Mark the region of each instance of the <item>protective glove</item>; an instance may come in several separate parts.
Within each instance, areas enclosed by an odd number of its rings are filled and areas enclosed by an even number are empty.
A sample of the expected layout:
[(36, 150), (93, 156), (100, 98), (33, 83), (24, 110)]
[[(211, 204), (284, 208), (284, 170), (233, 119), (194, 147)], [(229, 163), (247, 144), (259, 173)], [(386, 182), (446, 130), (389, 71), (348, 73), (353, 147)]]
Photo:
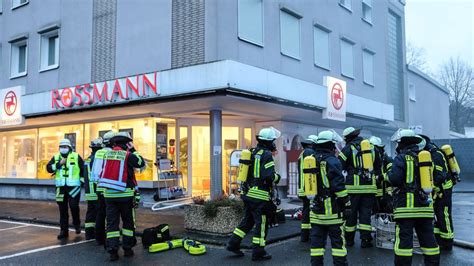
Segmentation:
[(136, 192), (134, 198), (134, 208), (138, 208), (140, 203), (141, 197), (140, 193), (138, 192)]
[(351, 211), (351, 204), (349, 196), (344, 196), (346, 197), (337, 198), (337, 203), (340, 211), (341, 210), (343, 213), (343, 219), (346, 220), (347, 220), (350, 215)]
[(281, 178), (281, 176), (280, 175), (276, 173), (274, 179), (274, 183), (277, 184), (280, 182)]

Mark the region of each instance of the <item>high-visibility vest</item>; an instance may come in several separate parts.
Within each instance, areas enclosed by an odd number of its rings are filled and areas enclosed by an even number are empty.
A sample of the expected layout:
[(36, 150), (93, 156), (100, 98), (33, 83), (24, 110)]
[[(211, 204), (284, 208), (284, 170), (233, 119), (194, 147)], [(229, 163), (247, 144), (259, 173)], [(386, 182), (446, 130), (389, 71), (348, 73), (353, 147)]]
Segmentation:
[(130, 153), (119, 148), (115, 148), (112, 150), (107, 152), (104, 159), (104, 164), (102, 173), (101, 177), (99, 181), (99, 187), (107, 188), (112, 189), (119, 191), (125, 191), (127, 186), (128, 172), (128, 157)]
[(98, 199), (96, 192), (95, 186), (96, 186), (95, 182), (92, 181), (90, 177), (91, 177), (91, 159), (89, 158), (87, 158), (84, 163), (85, 167), (85, 171), (86, 171), (85, 175), (87, 175), (87, 182), (88, 183), (84, 184), (86, 188), (85, 191), (85, 196), (87, 201), (93, 201)]
[[(62, 166), (58, 169), (56, 169), (55, 180), (56, 187), (71, 186), (80, 186), (80, 176), (79, 157), (78, 153), (70, 152), (66, 160), (66, 164)], [(55, 163), (54, 167), (60, 162), (63, 157), (59, 153), (54, 156)]]

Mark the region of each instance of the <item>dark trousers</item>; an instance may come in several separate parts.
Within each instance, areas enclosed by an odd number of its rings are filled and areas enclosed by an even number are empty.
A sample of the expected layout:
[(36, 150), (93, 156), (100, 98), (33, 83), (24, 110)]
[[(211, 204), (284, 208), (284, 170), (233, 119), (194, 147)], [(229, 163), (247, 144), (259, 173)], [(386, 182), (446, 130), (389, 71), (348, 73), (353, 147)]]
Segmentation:
[(93, 200), (91, 201), (87, 201), (87, 210), (85, 220), (85, 231), (86, 237), (87, 239), (91, 239), (95, 238), (95, 232), (96, 220), (98, 208), (98, 200)]
[(413, 241), (413, 229), (415, 229), (424, 257), (425, 265), (439, 265), (440, 261), (439, 248), (436, 242), (433, 231), (433, 220), (428, 218), (411, 218), (407, 219), (400, 219), (396, 220), (396, 235), (394, 248), (395, 254), (395, 265), (412, 265)]
[(311, 231), (310, 216), (310, 200), (306, 197), (300, 197), (300, 198), (303, 202), (302, 216), (301, 227), (301, 239), (309, 237), (310, 231)]
[(97, 193), (98, 197), (98, 201), (96, 218), (95, 223), (95, 235), (96, 241), (100, 244), (105, 243), (106, 235), (105, 229), (106, 217), (106, 206), (105, 199), (103, 195), (103, 193), (99, 192)]
[[(74, 227), (79, 227), (81, 222), (80, 221), (80, 208), (79, 210), (80, 192), (74, 197), (70, 197), (69, 192), (76, 188), (74, 187), (64, 187), (59, 187), (57, 193), (57, 203), (59, 208), (60, 218), (60, 225), (61, 231), (68, 232), (69, 228), (69, 214), (68, 205), (71, 212)], [(58, 195), (62, 195), (62, 200), (58, 200)]]
[(371, 217), (373, 206), (375, 202), (375, 194), (350, 194), (351, 206), (351, 213), (346, 223), (345, 228), (346, 236), (346, 240), (353, 242), (357, 225), (359, 225), (360, 239), (372, 241), (371, 231), (372, 233), (371, 222)]
[[(122, 198), (105, 198), (106, 206), (107, 234), (107, 243), (106, 241), (107, 250), (111, 253), (115, 253), (118, 251), (120, 242), (120, 236), (121, 234), (123, 239), (122, 243), (123, 249), (131, 249), (136, 243), (136, 239), (134, 234), (135, 230), (134, 220), (133, 215), (134, 197), (126, 197)], [(121, 231), (119, 226), (120, 224), (120, 218), (122, 221), (122, 226)]]
[(347, 251), (345, 247), (345, 243), (343, 229), (343, 224), (327, 225), (311, 224), (311, 265), (324, 265), (324, 257), (326, 242), (328, 235), (331, 241), (333, 261), (334, 265), (347, 265)]
[(443, 247), (452, 247), (453, 243), (454, 235), (454, 231), (451, 212), (452, 212), (452, 189), (448, 189), (444, 191), (442, 198), (436, 198), (434, 202), (435, 220), (434, 231), (439, 245)]
[(255, 227), (252, 240), (253, 246), (253, 251), (254, 255), (259, 255), (265, 252), (264, 248), (266, 244), (265, 241), (268, 231), (268, 227), (266, 211), (266, 207), (268, 202), (264, 201), (249, 199), (243, 195), (244, 207), (244, 218), (240, 223), (235, 229), (231, 238), (229, 242), (229, 246), (235, 247), (239, 247), (241, 241), (250, 230)]

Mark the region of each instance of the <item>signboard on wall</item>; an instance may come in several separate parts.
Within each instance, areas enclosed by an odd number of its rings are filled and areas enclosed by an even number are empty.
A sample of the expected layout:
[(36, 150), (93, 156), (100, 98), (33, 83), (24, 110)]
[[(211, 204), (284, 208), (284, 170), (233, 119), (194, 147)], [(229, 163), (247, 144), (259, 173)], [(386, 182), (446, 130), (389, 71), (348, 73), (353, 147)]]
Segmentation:
[(323, 112), (323, 119), (328, 119), (340, 121), (346, 121), (346, 107), (347, 103), (346, 82), (342, 80), (333, 77), (325, 76), (324, 83), (327, 88), (327, 101), (326, 108)]
[(23, 86), (17, 86), (15, 87), (7, 88), (0, 91), (0, 98), (2, 102), (2, 109), (0, 119), (0, 126), (5, 126), (18, 125), (23, 124), (24, 120), (21, 111), (21, 99), (23, 90)]

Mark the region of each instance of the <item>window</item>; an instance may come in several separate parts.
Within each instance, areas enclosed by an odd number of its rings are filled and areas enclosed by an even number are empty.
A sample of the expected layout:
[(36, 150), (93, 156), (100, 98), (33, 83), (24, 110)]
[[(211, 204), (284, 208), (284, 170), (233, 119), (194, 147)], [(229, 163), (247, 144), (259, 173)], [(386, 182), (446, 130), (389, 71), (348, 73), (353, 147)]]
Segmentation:
[(364, 83), (374, 86), (374, 53), (371, 51), (367, 50), (363, 50), (363, 58), (362, 56), (363, 62), (363, 77)]
[(262, 46), (263, 46), (263, 5), (262, 0), (238, 0), (238, 35), (239, 39)]
[(350, 78), (354, 78), (353, 53), (353, 43), (348, 41), (349, 40), (341, 39), (341, 74), (345, 76)]
[(330, 69), (330, 58), (329, 37), (329, 31), (326, 29), (321, 28), (315, 25), (314, 30), (314, 63), (318, 66), (328, 70)]
[(12, 5), (11, 9), (14, 9), (25, 5), (28, 4), (29, 0), (12, 0)]
[(23, 39), (23, 40), (11, 43), (11, 69), (10, 73), (12, 78), (23, 76), (27, 74), (27, 39)]
[(0, 0), (0, 14), (2, 14), (3, 10), (3, 0)]
[(409, 83), (408, 88), (409, 99), (414, 102), (416, 102), (416, 89), (414, 84), (413, 83)]
[(390, 9), (388, 19), (388, 33), (387, 37), (388, 42), (387, 47), (387, 75), (388, 89), (390, 97), (390, 103), (394, 105), (394, 116), (396, 120), (404, 121), (405, 115), (405, 108), (404, 81), (404, 74), (403, 70), (404, 66), (403, 61), (403, 49), (402, 30), (401, 17), (392, 11)]
[(282, 9), (280, 12), (280, 27), (281, 53), (288, 56), (296, 59), (300, 59), (300, 22), (301, 16), (297, 15), (297, 14), (286, 9)]
[(363, 17), (362, 19), (370, 24), (372, 24), (372, 0), (363, 0), (362, 3), (362, 9)]
[(37, 154), (37, 147), (36, 143), (37, 137), (37, 132), (36, 128), (31, 130), (25, 130), (5, 132), (0, 134), (0, 177), (14, 178), (18, 177), (25, 178), (36, 178), (36, 166), (37, 162), (36, 158)]
[(54, 30), (41, 34), (40, 41), (41, 56), (40, 65), (40, 71), (50, 70), (59, 67), (59, 30)]
[(339, 5), (345, 8), (350, 11), (352, 11), (352, 3), (351, 1), (353, 0), (339, 0)]

